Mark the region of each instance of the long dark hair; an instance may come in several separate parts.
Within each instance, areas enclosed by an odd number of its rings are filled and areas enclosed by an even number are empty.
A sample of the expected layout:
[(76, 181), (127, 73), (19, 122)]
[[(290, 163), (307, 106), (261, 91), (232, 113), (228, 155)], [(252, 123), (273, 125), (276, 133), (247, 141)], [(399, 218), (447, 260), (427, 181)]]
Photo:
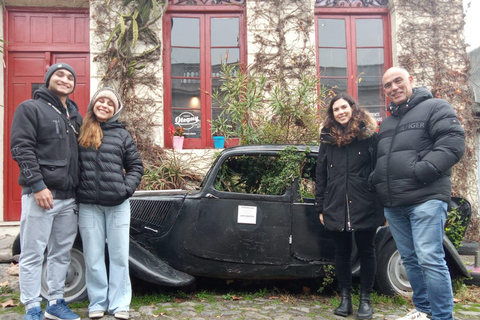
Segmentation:
[[(358, 106), (358, 104), (353, 97), (346, 93), (340, 93), (331, 100), (327, 110), (327, 116), (323, 123), (324, 128), (328, 128), (335, 142), (339, 146), (349, 145), (353, 140), (359, 136), (363, 121), (364, 125), (368, 122), (368, 113), (362, 108)], [(340, 99), (344, 99), (349, 104), (352, 109), (352, 117), (345, 127), (335, 120), (333, 113), (333, 104)]]

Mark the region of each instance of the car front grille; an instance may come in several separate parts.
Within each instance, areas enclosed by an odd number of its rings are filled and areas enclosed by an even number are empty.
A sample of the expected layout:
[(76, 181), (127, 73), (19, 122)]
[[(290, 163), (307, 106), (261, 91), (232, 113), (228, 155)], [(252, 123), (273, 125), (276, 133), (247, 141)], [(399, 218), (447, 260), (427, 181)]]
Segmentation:
[(131, 218), (159, 227), (163, 225), (165, 219), (172, 205), (171, 201), (150, 200), (130, 199), (131, 211)]

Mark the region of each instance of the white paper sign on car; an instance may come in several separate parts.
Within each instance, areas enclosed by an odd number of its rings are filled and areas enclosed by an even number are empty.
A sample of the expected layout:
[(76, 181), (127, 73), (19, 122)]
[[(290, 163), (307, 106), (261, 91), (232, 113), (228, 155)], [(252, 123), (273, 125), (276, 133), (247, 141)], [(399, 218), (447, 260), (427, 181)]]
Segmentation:
[(246, 224), (256, 224), (257, 216), (257, 207), (253, 206), (238, 205), (238, 210), (237, 223)]

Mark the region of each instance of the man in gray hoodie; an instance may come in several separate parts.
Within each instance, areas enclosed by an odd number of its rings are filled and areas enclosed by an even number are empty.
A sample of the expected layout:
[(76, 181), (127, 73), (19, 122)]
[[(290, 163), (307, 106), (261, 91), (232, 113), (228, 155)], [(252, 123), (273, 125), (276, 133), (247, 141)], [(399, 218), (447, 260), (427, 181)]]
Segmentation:
[(40, 87), (34, 94), (34, 99), (24, 101), (17, 108), (13, 118), (11, 136), (11, 151), (13, 159), (17, 162), (20, 168), (19, 183), (22, 188), (22, 208), (20, 228), (21, 253), (19, 266), (20, 298), (26, 309), (24, 320), (43, 320), (43, 314), (40, 306), (41, 278), (45, 249), (47, 249), (47, 270), (48, 302), (45, 314), (47, 319), (64, 320), (79, 320), (80, 318), (70, 310), (63, 299), (66, 275), (70, 264), (70, 252), (76, 237), (77, 229), (78, 208), (75, 199), (75, 193), (79, 180), (78, 148), (77, 137), (82, 121), (77, 105), (68, 98), (75, 88), (76, 76), (72, 67), (64, 63), (56, 63), (49, 68), (45, 77), (45, 86)]

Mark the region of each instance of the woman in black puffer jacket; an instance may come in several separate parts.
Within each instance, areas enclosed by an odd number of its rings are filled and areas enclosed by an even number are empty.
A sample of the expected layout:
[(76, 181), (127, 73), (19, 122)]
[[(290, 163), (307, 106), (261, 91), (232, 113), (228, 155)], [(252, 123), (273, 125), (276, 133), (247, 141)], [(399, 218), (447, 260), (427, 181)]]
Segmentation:
[(377, 124), (374, 118), (366, 111), (358, 106), (353, 98), (346, 94), (341, 94), (334, 97), (329, 105), (321, 133), (321, 144), (318, 156), (316, 172), (316, 198), (315, 205), (319, 213), (320, 220), (328, 230), (332, 230), (335, 242), (335, 258), (336, 272), (341, 292), (342, 301), (334, 313), (345, 317), (353, 312), (351, 297), (352, 282), (351, 277), (352, 268), (351, 259), (353, 235), (358, 249), (361, 263), (361, 295), (358, 315), (358, 319), (371, 319), (373, 314), (373, 308), (370, 303), (370, 295), (372, 291), (376, 269), (376, 262), (374, 242), (377, 227), (384, 222), (382, 211), (376, 209), (375, 195), (368, 183), (368, 177), (374, 169), (377, 137), (376, 130)]
[[(118, 93), (110, 88), (102, 88), (93, 96), (80, 132), (79, 141), (80, 169), (80, 184), (77, 190), (77, 199), (79, 203), (79, 225), (82, 238), (86, 269), (86, 281), (89, 299), (89, 318), (101, 318), (107, 312), (112, 313), (116, 319), (127, 319), (131, 300), (131, 287), (129, 275), (129, 241), (130, 205), (128, 200), (140, 183), (143, 172), (142, 161), (132, 138), (118, 118), (122, 109), (122, 104)], [(109, 252), (109, 274), (108, 278), (105, 263), (105, 246), (106, 238)]]

